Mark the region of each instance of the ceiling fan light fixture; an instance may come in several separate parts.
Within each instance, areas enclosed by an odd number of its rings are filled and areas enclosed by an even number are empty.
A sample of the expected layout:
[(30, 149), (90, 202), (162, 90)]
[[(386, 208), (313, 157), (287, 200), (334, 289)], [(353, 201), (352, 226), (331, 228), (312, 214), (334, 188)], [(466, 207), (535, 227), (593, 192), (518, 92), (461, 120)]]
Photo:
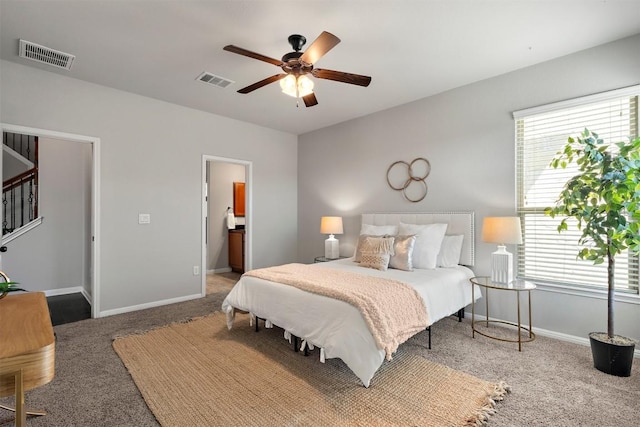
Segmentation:
[(290, 74), (280, 80), (280, 85), (283, 93), (295, 98), (300, 98), (310, 94), (313, 92), (314, 83), (311, 79), (304, 75), (301, 75), (296, 78), (296, 75)]
[(296, 90), (296, 79), (294, 75), (290, 74), (289, 73), (286, 77), (280, 80), (280, 86), (282, 90), (282, 92), (288, 95), (293, 97), (297, 97)]
[(299, 97), (303, 97), (313, 93), (313, 89), (314, 85), (313, 81), (305, 75), (298, 76), (297, 83)]

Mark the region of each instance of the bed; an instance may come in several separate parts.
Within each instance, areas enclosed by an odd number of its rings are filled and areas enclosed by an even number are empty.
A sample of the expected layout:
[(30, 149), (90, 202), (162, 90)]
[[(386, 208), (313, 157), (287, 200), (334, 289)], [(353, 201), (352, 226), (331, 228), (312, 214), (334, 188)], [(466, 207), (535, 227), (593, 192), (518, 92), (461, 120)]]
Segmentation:
[[(320, 347), (320, 359), (331, 358), (340, 358), (362, 382), (364, 386), (368, 387), (375, 373), (385, 361), (385, 350), (379, 347), (361, 311), (345, 301), (306, 291), (290, 285), (244, 274), (223, 301), (222, 309), (227, 315), (228, 328), (232, 328), (236, 309), (249, 312), (253, 321), (264, 318), (267, 326), (275, 325), (285, 330), (285, 338), (300, 337), (303, 347)], [(421, 240), (432, 242), (421, 230), (445, 227), (446, 231), (438, 244), (438, 259), (436, 268), (426, 268), (415, 258), (415, 267), (404, 270), (393, 268), (382, 270), (362, 267), (364, 260), (363, 255), (356, 252), (353, 257), (305, 266), (318, 272), (339, 271), (376, 278), (385, 278), (406, 283), (420, 295), (426, 309), (426, 327), (430, 327), (439, 320), (460, 311), (472, 301), (470, 278), (474, 275), (471, 269), (475, 260), (474, 212), (446, 212), (442, 213), (379, 213), (362, 215), (362, 225), (359, 242), (370, 236), (385, 236), (394, 231), (415, 232), (417, 238), (410, 239), (415, 243)], [(444, 241), (454, 240), (460, 243), (457, 254), (447, 267), (440, 267), (445, 249)], [(424, 247), (414, 246), (416, 257), (424, 252)], [(476, 299), (480, 297), (480, 289), (475, 289)]]

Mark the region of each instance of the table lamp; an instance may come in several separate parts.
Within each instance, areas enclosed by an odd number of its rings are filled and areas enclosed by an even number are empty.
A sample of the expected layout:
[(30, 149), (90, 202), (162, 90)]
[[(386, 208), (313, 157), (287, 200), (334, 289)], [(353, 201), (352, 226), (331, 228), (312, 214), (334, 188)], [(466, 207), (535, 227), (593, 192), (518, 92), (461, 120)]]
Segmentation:
[(323, 234), (329, 234), (329, 238), (325, 239), (325, 257), (328, 259), (339, 259), (339, 241), (335, 238), (334, 234), (343, 234), (343, 228), (342, 217), (331, 216), (321, 217), (321, 223), (320, 232)]
[(482, 239), (485, 242), (498, 244), (498, 250), (492, 253), (492, 261), (491, 278), (492, 282), (503, 284), (510, 283), (513, 279), (513, 255), (506, 250), (506, 244), (522, 244), (521, 223), (519, 217), (485, 217), (483, 222)]

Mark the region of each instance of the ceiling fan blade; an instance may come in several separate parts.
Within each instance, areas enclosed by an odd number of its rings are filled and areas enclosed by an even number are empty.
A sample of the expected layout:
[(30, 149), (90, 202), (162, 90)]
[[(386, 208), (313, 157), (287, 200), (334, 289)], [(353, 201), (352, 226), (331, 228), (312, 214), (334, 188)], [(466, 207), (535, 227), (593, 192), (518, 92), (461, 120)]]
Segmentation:
[(222, 49), (227, 51), (245, 56), (255, 59), (270, 63), (277, 66), (281, 66), (283, 64), (281, 60), (276, 59), (265, 56), (233, 45), (227, 45)]
[(310, 72), (314, 77), (352, 84), (367, 87), (371, 81), (371, 77), (367, 76), (343, 72), (324, 69), (314, 69)]
[(314, 64), (323, 56), (340, 42), (339, 38), (329, 32), (323, 31), (318, 37), (306, 50), (300, 58), (300, 60), (308, 64)]
[(318, 104), (318, 102), (314, 93), (313, 92), (308, 95), (304, 96), (303, 99), (304, 102), (306, 107), (311, 107)]
[(246, 94), (251, 92), (264, 86), (277, 81), (287, 76), (287, 74), (278, 74), (267, 78), (241, 89), (236, 92)]

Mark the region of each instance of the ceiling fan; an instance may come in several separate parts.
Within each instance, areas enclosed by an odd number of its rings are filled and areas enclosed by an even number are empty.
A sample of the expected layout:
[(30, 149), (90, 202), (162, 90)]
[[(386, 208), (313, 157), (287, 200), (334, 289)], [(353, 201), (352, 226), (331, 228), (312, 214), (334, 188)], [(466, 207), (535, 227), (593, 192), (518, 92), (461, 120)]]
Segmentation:
[(367, 87), (371, 83), (371, 77), (367, 76), (318, 68), (314, 68), (314, 64), (323, 56), (340, 42), (339, 38), (329, 32), (323, 31), (313, 43), (309, 46), (305, 52), (299, 52), (307, 41), (304, 36), (296, 34), (289, 36), (288, 40), (294, 50), (284, 55), (281, 60), (272, 58), (232, 45), (224, 46), (224, 50), (273, 64), (281, 68), (285, 72), (277, 74), (238, 90), (239, 93), (246, 94), (274, 82), (279, 81), (283, 92), (291, 96), (303, 99), (307, 108), (318, 104), (313, 88), (313, 82), (307, 75), (319, 78)]

